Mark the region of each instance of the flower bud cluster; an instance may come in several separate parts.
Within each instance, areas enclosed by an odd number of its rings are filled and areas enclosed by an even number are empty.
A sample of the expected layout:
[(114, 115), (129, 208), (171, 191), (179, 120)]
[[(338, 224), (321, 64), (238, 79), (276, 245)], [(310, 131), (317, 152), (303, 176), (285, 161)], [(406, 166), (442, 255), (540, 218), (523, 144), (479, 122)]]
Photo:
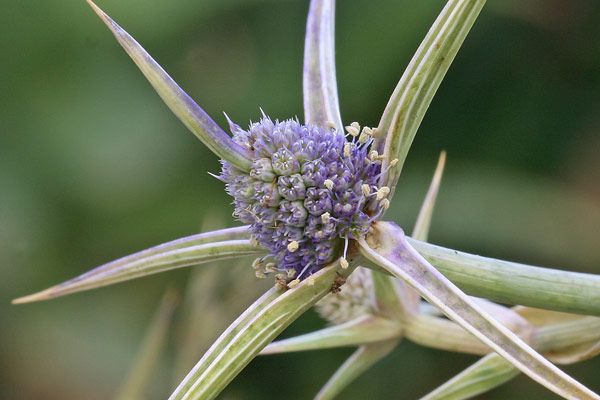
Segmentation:
[[(256, 275), (261, 277), (270, 272), (277, 272), (276, 280), (286, 282), (308, 276), (346, 252), (348, 240), (362, 238), (377, 215), (368, 215), (366, 211), (372, 202), (377, 202), (380, 210), (386, 207), (388, 188), (378, 188), (376, 184), (381, 174), (381, 156), (368, 149), (374, 132), (368, 128), (362, 129), (355, 123), (348, 127), (348, 135), (331, 128), (324, 129), (311, 125), (302, 125), (298, 120), (274, 121), (264, 116), (246, 130), (229, 121), (234, 140), (251, 151), (254, 156), (249, 174), (224, 161), (220, 179), (227, 183), (227, 191), (234, 199), (234, 215), (239, 221), (250, 224), (252, 239), (269, 250), (269, 256), (255, 262)], [(267, 257), (273, 257), (273, 262), (266, 262)]]

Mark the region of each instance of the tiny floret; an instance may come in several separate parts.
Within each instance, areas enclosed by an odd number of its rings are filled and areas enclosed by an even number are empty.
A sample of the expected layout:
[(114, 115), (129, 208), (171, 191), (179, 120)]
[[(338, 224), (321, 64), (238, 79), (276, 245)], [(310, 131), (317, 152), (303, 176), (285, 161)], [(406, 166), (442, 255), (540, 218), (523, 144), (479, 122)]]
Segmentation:
[[(227, 192), (233, 197), (234, 215), (241, 222), (250, 224), (251, 240), (267, 249), (269, 254), (253, 263), (258, 277), (274, 272), (278, 287), (294, 287), (302, 279), (307, 278), (345, 253), (349, 240), (363, 238), (374, 220), (383, 212), (382, 200), (374, 194), (382, 171), (378, 153), (369, 153), (373, 130), (353, 123), (347, 127), (348, 136), (331, 125), (323, 127), (302, 124), (297, 120), (274, 121), (264, 115), (262, 119), (245, 130), (230, 121), (234, 141), (249, 150), (253, 156), (249, 172), (241, 171), (227, 161), (222, 161), (223, 168), (219, 178), (225, 182)], [(348, 262), (345, 258), (340, 262), (347, 267)]]

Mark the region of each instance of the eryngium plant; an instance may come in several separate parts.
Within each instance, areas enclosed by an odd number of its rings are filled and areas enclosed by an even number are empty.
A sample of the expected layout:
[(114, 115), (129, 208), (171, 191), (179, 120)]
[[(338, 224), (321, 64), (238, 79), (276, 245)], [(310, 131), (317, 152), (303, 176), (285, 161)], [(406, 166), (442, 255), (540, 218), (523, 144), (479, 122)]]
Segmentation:
[[(600, 276), (545, 269), (475, 256), (425, 243), (441, 170), (440, 166), (411, 240), (395, 223), (383, 221), (413, 138), (440, 83), (483, 6), (484, 0), (449, 0), (418, 49), (392, 95), (376, 128), (362, 127), (356, 122), (343, 125), (338, 106), (334, 56), (334, 0), (311, 0), (306, 33), (304, 69), (304, 124), (296, 119), (275, 121), (265, 115), (245, 129), (228, 119), (233, 138), (220, 128), (167, 74), (139, 44), (91, 1), (87, 0), (173, 112), (223, 161), (220, 178), (234, 201), (234, 217), (246, 225), (192, 236), (166, 243), (103, 265), (78, 277), (15, 302), (42, 300), (175, 268), (230, 258), (258, 255), (253, 265), (259, 279), (272, 273), (276, 284), (231, 324), (172, 393), (171, 399), (214, 399), (257, 354), (348, 345), (360, 346), (355, 354), (340, 368), (316, 398), (331, 398), (369, 366), (390, 352), (402, 337), (430, 346), (486, 356), (482, 360), (432, 393), (426, 398), (467, 398), (506, 381), (520, 371), (561, 396), (576, 399), (600, 399), (596, 394), (563, 372), (537, 351), (551, 351), (554, 362), (575, 362), (597, 354), (600, 340), (599, 318), (580, 314), (600, 315)], [(333, 326), (304, 336), (268, 345), (281, 331), (325, 296), (318, 309)], [(473, 294), (490, 300), (469, 297), (456, 284)], [(509, 309), (488, 300), (520, 306)]]

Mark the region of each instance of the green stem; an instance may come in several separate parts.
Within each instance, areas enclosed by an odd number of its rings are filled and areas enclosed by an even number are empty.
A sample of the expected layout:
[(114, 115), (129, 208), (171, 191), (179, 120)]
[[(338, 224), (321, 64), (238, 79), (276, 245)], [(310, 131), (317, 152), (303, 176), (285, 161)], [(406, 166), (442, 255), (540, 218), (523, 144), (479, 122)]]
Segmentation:
[(470, 295), (485, 298), (502, 303), (548, 309), (565, 312), (600, 316), (600, 275), (596, 275), (544, 268), (473, 255), (407, 238), (407, 242), (449, 279)]

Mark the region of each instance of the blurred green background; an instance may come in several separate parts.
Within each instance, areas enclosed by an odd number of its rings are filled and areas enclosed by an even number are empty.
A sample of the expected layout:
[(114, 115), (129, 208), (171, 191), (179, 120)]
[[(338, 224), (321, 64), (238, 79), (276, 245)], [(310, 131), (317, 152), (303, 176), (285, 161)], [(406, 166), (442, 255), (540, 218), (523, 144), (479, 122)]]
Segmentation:
[[(11, 306), (9, 300), (63, 281), (107, 261), (162, 242), (198, 232), (210, 214), (212, 226), (235, 226), (223, 184), (206, 173), (219, 171), (218, 161), (174, 118), (84, 1), (4, 0), (0, 14), (0, 304), (0, 399), (109, 399), (121, 385), (161, 296), (170, 284), (182, 293), (193, 269), (183, 269), (43, 303)], [(471, 252), (533, 264), (600, 273), (600, 4), (592, 0), (539, 0), (489, 1), (437, 94), (415, 140), (388, 217), (410, 230), (441, 149), (448, 150), (448, 163), (431, 231), (431, 242)], [(307, 0), (101, 0), (98, 4), (142, 43), (203, 108), (225, 127), (224, 111), (242, 126), (260, 117), (259, 106), (274, 118), (302, 117), (301, 73)], [(338, 80), (343, 121), (375, 126), (387, 100), (408, 61), (444, 3), (440, 0), (339, 0), (336, 24)], [(473, 362), (477, 358), (421, 348), (406, 342), (342, 394), (343, 399), (417, 398)], [(257, 358), (221, 396), (225, 399), (309, 399), (353, 349)], [(197, 316), (197, 341), (202, 349), (265, 287), (265, 282), (244, 284), (232, 290), (232, 280), (253, 282), (249, 266), (227, 274), (230, 264), (195, 267), (206, 272), (215, 296)], [(147, 392), (147, 399), (165, 399), (180, 377), (173, 367), (182, 329), (181, 312), (176, 313), (167, 350)], [(522, 376), (481, 398), (489, 399), (548, 399), (554, 396)], [(595, 390), (600, 391), (599, 359), (565, 369)], [(323, 325), (314, 312), (301, 317), (284, 335), (298, 334)]]

